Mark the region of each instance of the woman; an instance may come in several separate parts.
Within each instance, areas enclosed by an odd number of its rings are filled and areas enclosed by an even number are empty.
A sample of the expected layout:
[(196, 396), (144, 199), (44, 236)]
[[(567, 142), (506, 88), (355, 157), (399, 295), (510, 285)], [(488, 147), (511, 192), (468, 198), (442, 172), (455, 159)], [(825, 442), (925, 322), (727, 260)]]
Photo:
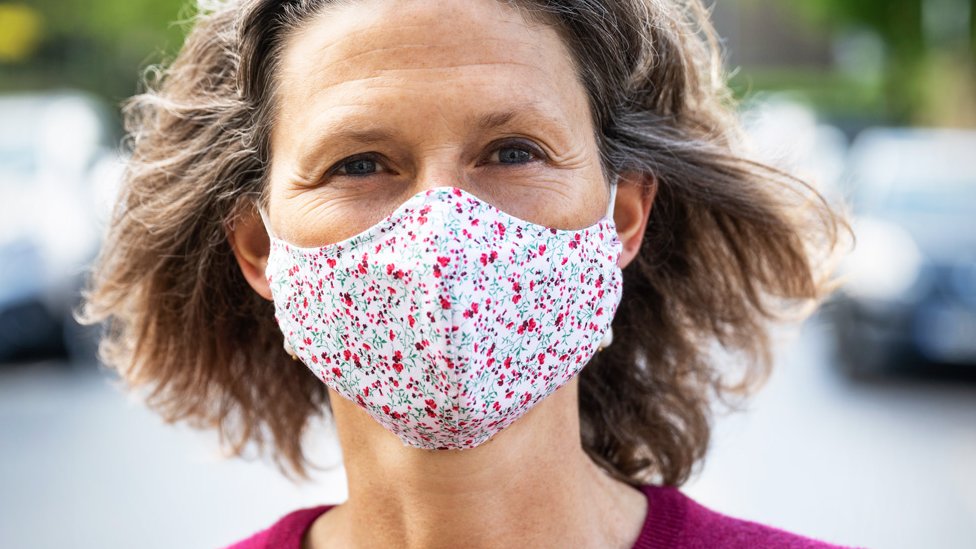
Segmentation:
[[(677, 490), (708, 448), (710, 400), (748, 394), (769, 371), (764, 322), (790, 305), (811, 304), (825, 293), (824, 258), (833, 251), (841, 222), (814, 193), (795, 179), (744, 159), (711, 25), (699, 0), (438, 1), (370, 0), (244, 0), (211, 5), (201, 13), (180, 54), (149, 91), (131, 100), (126, 112), (133, 153), (117, 214), (88, 295), (87, 320), (109, 322), (102, 355), (134, 386), (150, 386), (149, 403), (167, 417), (218, 427), (239, 455), (248, 443), (271, 444), (278, 465), (307, 479), (301, 436), (309, 420), (327, 409), (336, 426), (350, 488), (348, 502), (296, 511), (234, 547), (829, 547), (825, 543), (710, 511)], [(711, 341), (752, 359), (740, 382), (730, 383), (707, 356)]]

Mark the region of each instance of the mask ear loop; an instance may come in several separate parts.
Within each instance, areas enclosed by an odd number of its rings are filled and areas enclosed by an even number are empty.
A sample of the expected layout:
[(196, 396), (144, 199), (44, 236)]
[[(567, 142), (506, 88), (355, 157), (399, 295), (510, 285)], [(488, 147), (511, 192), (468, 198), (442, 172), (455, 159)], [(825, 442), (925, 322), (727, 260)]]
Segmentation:
[[(261, 218), (267, 233), (272, 238), (276, 238), (272, 229), (269, 218), (263, 208), (255, 201), (254, 205)], [(291, 357), (293, 361), (298, 361), (299, 359), (294, 349), (290, 344), (287, 339), (283, 337), (283, 347), (286, 353)]]
[(606, 218), (613, 219), (614, 208), (615, 204), (615, 199), (618, 183), (616, 179), (610, 183), (610, 190), (609, 201), (606, 213)]
[[(606, 216), (608, 219), (612, 220), (613, 216), (618, 180), (614, 179), (610, 185), (610, 193)], [(613, 338), (613, 331), (612, 326), (609, 326), (604, 334), (602, 339), (598, 347), (597, 352), (600, 352), (612, 344)]]
[(272, 229), (270, 221), (268, 216), (262, 207), (261, 207), (256, 200), (254, 203), (255, 208), (258, 212), (262, 220), (264, 226), (269, 236), (276, 238)]

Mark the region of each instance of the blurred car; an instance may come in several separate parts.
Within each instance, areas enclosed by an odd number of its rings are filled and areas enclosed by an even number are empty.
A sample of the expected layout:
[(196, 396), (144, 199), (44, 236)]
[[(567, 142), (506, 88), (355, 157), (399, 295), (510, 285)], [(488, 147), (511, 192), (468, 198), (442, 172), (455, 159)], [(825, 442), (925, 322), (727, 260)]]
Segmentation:
[(856, 246), (840, 269), (846, 283), (836, 298), (824, 311), (831, 323), (840, 363), (854, 376), (878, 375), (893, 369), (911, 369), (926, 365), (962, 365), (976, 367), (976, 132), (959, 130), (871, 129), (859, 134), (849, 153), (849, 178)]
[(105, 106), (95, 99), (82, 93), (68, 91), (0, 96), (0, 263), (0, 363), (39, 353), (67, 352), (76, 359), (91, 361), (94, 349), (92, 331), (83, 329), (70, 316), (77, 303), (86, 267), (97, 251), (100, 238), (100, 220), (104, 220), (107, 200), (117, 182), (121, 164), (114, 149), (114, 125)]

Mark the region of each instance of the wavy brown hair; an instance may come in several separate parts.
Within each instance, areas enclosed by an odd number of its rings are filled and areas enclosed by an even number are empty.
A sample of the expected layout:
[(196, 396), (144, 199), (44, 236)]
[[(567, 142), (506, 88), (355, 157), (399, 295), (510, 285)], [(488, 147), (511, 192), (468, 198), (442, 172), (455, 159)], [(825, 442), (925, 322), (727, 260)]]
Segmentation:
[[(744, 156), (735, 105), (728, 90), (719, 42), (701, 0), (508, 0), (526, 16), (553, 26), (569, 47), (587, 93), (606, 177), (629, 171), (645, 174), (658, 191), (639, 256), (623, 270), (623, 298), (613, 323), (615, 343), (592, 359), (579, 376), (581, 443), (590, 457), (617, 478), (634, 485), (647, 482), (681, 486), (707, 451), (713, 402), (736, 403), (753, 392), (767, 379), (771, 362), (766, 323), (822, 299), (829, 285), (826, 259), (834, 256), (845, 223), (808, 184)], [(234, 455), (242, 455), (250, 442), (271, 452), (282, 473), (308, 479), (302, 436), (311, 419), (329, 410), (327, 387), (306, 368), (296, 366), (284, 351), (271, 305), (247, 285), (229, 245), (225, 230), (263, 194), (270, 153), (268, 139), (274, 119), (274, 78), (286, 37), (335, 0), (238, 0), (206, 3), (198, 12), (182, 50), (170, 65), (151, 72), (146, 91), (126, 102), (124, 115), (131, 153), (119, 202), (87, 292), (83, 321), (107, 323), (100, 354), (130, 386), (149, 388), (145, 401), (168, 421), (186, 420), (196, 427), (216, 428)], [(733, 372), (711, 352), (718, 347), (745, 358), (741, 371)]]

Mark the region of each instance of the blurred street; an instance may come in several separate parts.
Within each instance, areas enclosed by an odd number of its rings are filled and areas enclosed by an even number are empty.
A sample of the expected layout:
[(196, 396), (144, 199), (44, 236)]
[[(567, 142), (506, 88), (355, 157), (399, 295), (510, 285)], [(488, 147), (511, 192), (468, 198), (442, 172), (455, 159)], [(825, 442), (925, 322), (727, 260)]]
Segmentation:
[[(688, 494), (716, 510), (837, 543), (889, 549), (932, 547), (947, 549), (971, 547), (976, 535), (976, 385), (973, 376), (942, 380), (895, 377), (876, 382), (851, 383), (831, 368), (821, 324), (814, 319), (798, 337), (782, 337), (777, 370), (747, 412), (717, 419), (715, 444), (702, 474), (683, 488)], [(264, 462), (220, 461), (215, 438), (180, 426), (166, 426), (139, 403), (113, 387), (110, 374), (90, 368), (72, 369), (57, 363), (33, 363), (0, 369), (0, 508), (0, 548), (215, 548), (254, 532), (299, 506), (341, 501), (347, 496), (341, 468), (318, 476), (314, 485), (294, 487)], [(337, 454), (326, 433), (314, 440), (312, 453), (320, 463), (329, 464)]]

